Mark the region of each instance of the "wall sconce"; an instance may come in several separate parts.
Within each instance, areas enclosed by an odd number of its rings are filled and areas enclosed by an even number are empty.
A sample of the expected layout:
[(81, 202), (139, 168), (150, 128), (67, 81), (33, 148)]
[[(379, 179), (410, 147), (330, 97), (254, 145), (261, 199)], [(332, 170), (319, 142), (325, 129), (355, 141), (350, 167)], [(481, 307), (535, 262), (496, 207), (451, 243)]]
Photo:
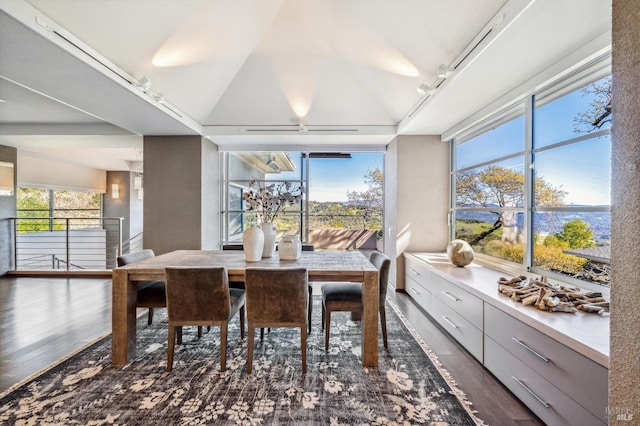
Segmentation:
[(138, 190), (138, 199), (142, 200), (144, 197), (144, 190), (145, 189), (141, 188), (139, 189)]
[(111, 185), (111, 195), (112, 199), (119, 199), (120, 196), (119, 191), (119, 184), (115, 183)]
[(134, 189), (136, 189), (138, 190), (143, 188), (142, 181), (142, 176), (135, 176), (134, 179)]
[(0, 162), (0, 196), (14, 196), (14, 164), (7, 162)]

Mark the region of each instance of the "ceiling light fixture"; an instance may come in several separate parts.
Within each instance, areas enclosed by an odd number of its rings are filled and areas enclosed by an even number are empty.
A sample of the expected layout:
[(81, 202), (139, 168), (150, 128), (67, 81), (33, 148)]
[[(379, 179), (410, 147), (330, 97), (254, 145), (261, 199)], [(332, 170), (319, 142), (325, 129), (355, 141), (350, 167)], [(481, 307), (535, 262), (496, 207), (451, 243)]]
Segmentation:
[(138, 87), (139, 87), (145, 92), (149, 91), (152, 85), (152, 83), (150, 79), (146, 76), (142, 76), (138, 81)]
[(454, 70), (454, 69), (443, 64), (442, 63), (439, 67), (438, 72), (438, 77), (441, 78), (446, 78), (450, 76), (450, 75)]
[(308, 130), (304, 124), (299, 122), (298, 131), (302, 133), (308, 132)]
[(431, 94), (434, 90), (432, 87), (426, 84), (422, 84), (417, 88), (417, 92), (422, 96), (426, 95), (427, 94)]

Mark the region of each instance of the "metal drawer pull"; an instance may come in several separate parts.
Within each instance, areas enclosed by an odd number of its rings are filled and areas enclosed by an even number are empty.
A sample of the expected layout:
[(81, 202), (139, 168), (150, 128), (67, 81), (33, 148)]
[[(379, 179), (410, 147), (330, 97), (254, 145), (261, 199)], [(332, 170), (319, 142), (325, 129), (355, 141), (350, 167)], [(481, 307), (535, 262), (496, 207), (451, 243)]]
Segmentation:
[(450, 298), (454, 301), (457, 302), (463, 300), (459, 298), (447, 291), (442, 291), (442, 293)]
[(550, 360), (525, 344), (525, 343), (519, 340), (512, 336), (512, 340), (527, 350), (540, 359), (547, 363), (551, 361)]
[(419, 272), (412, 268), (410, 268), (410, 272), (411, 272), (415, 275), (420, 276), (421, 274)]
[(420, 295), (421, 293), (416, 290), (412, 288), (409, 288), (409, 291), (415, 293), (416, 295)]
[(451, 326), (455, 329), (459, 329), (459, 326), (455, 325), (448, 317), (444, 316), (441, 317)]
[(515, 381), (530, 394), (539, 402), (546, 408), (550, 408), (550, 404), (546, 402), (537, 395), (520, 380), (518, 379), (514, 376), (511, 378)]

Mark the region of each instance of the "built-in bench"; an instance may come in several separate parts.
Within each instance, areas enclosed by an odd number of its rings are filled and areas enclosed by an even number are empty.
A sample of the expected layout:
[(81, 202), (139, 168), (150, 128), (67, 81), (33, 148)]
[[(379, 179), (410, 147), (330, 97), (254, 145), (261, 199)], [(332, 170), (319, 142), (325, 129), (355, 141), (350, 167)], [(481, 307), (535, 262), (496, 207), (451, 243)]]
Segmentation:
[(574, 313), (551, 313), (518, 303), (498, 292), (498, 279), (507, 274), (473, 263), (463, 268), (454, 266), (444, 253), (405, 253), (405, 291), (439, 324), (547, 424), (562, 425), (607, 425), (609, 345), (609, 317), (580, 312)]

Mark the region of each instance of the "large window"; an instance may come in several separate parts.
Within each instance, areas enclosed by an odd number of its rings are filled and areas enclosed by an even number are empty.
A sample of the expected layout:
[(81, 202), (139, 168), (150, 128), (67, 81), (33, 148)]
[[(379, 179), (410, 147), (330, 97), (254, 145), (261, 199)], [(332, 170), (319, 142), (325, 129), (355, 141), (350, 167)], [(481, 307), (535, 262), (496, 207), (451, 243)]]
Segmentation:
[(17, 191), (17, 217), (24, 220), (18, 220), (18, 232), (50, 231), (66, 229), (65, 218), (74, 218), (73, 228), (77, 229), (95, 226), (95, 220), (82, 221), (83, 218), (99, 218), (101, 214), (101, 197), (99, 193), (64, 190), (19, 187)]
[(332, 152), (325, 153), (285, 152), (224, 152), (222, 156), (223, 168), (222, 232), (223, 244), (242, 242), (242, 233), (249, 226), (260, 221), (260, 207), (252, 208), (250, 199), (262, 189), (271, 189), (271, 193), (290, 192), (295, 198), (295, 202), (287, 202), (279, 212), (274, 222), (278, 231), (277, 240), (284, 234), (298, 235), (304, 241), (326, 248), (336, 245), (343, 248), (352, 247), (376, 248), (376, 239), (382, 238), (383, 210), (383, 152), (340, 153)]
[(534, 272), (574, 278), (592, 283), (609, 284), (611, 152), (610, 126), (611, 120), (611, 77), (602, 71), (606, 66), (601, 63), (534, 94), (518, 104), (460, 135), (452, 141), (453, 152), (452, 171), (452, 215), (456, 237), (468, 241), (482, 259), (516, 263)]

